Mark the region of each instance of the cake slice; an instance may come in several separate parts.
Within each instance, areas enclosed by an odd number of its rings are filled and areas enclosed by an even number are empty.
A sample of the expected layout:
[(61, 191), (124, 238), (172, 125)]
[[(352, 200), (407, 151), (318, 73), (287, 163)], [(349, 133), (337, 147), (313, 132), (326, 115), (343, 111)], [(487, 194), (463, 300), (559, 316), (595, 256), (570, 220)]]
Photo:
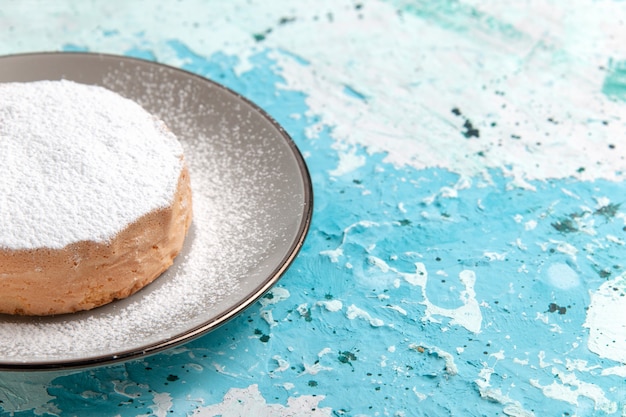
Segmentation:
[(181, 249), (192, 218), (192, 200), (189, 173), (185, 163), (182, 146), (161, 120), (150, 114), (136, 103), (102, 87), (86, 85), (64, 80), (23, 83), (0, 83), (0, 313), (27, 315), (52, 315), (91, 309), (130, 295), (147, 285), (168, 269)]

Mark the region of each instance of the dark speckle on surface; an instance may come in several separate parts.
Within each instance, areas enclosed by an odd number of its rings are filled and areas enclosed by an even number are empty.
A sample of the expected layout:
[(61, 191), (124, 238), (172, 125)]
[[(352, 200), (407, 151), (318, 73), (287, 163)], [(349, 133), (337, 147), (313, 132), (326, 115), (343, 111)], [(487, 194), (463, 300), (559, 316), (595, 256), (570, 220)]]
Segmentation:
[[(618, 320), (603, 320), (613, 311), (623, 311), (624, 299), (624, 256), (626, 229), (620, 205), (624, 194), (624, 165), (620, 163), (626, 94), (626, 62), (607, 58), (621, 38), (619, 26), (584, 24), (623, 19), (618, 2), (595, 2), (580, 14), (582, 2), (505, 4), (497, 6), (466, 1), (350, 0), (343, 2), (215, 2), (215, 11), (195, 10), (179, 1), (175, 10), (160, 1), (161, 19), (146, 29), (141, 12), (135, 16), (136, 29), (119, 22), (135, 6), (112, 16), (99, 31), (95, 20), (79, 0), (60, 0), (54, 4), (75, 3), (77, 13), (11, 11), (11, 2), (2, 5), (2, 20), (6, 27), (5, 54), (45, 47), (69, 50), (104, 50), (164, 62), (221, 82), (259, 105), (281, 124), (305, 156), (315, 188), (315, 213), (310, 233), (294, 263), (274, 289), (224, 327), (173, 350), (122, 365), (89, 370), (43, 382), (31, 375), (32, 395), (9, 397), (4, 386), (16, 386), (13, 375), (0, 378), (0, 410), (0, 415), (74, 415), (104, 415), (237, 415), (392, 416), (619, 415), (624, 410), (624, 342)], [(35, 36), (19, 36), (30, 19), (46, 23), (51, 39), (35, 41)], [(581, 39), (593, 40), (593, 48), (579, 45)], [(597, 71), (599, 60), (607, 61), (602, 74)], [(268, 186), (281, 179), (268, 176)], [(581, 37), (573, 28), (586, 28)]]
[(571, 219), (566, 218), (561, 220), (551, 223), (551, 226), (558, 231), (562, 233), (568, 233), (577, 232), (578, 230), (577, 226), (576, 225)]
[(345, 364), (352, 364), (350, 363), (357, 360), (357, 356), (353, 353), (349, 351), (342, 351), (344, 352), (339, 352), (338, 361)]
[(557, 312), (558, 312), (558, 314), (562, 315), (566, 314), (567, 308), (568, 307), (560, 306), (555, 303), (550, 303), (548, 307), (548, 312), (552, 313)]
[(615, 217), (621, 205), (622, 204), (614, 203), (610, 203), (608, 204), (603, 206), (597, 209), (594, 213), (596, 215), (600, 215), (606, 218), (606, 219), (610, 219)]
[(278, 23), (279, 25), (283, 25), (294, 22), (297, 19), (294, 17), (282, 17), (279, 21)]
[(464, 137), (469, 138), (473, 137), (480, 138), (480, 132), (467, 117), (466, 118), (458, 107), (454, 107), (451, 111), (453, 115), (464, 118), (465, 120), (463, 126), (464, 130), (462, 133)]
[(480, 133), (478, 129), (474, 127), (470, 120), (467, 119), (464, 124), (463, 126), (466, 130), (462, 134), (467, 138), (476, 137), (476, 138), (480, 137)]

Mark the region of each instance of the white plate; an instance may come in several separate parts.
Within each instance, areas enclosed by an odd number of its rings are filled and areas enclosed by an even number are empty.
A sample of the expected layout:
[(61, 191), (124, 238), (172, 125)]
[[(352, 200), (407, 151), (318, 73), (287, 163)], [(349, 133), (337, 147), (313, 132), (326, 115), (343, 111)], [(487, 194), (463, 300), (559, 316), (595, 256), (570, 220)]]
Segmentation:
[(91, 311), (53, 317), (34, 318), (0, 315), (0, 370), (37, 370), (94, 366), (133, 358), (163, 350), (204, 334), (231, 319), (262, 296), (284, 273), (303, 244), (311, 220), (313, 195), (309, 174), (301, 154), (283, 129), (258, 107), (235, 93), (209, 80), (175, 68), (127, 57), (79, 53), (43, 53), (0, 57), (0, 82), (67, 79), (87, 84), (101, 85), (132, 99), (163, 119), (182, 142), (190, 169), (194, 202), (194, 220), (183, 249), (173, 267), (152, 284), (130, 297)]

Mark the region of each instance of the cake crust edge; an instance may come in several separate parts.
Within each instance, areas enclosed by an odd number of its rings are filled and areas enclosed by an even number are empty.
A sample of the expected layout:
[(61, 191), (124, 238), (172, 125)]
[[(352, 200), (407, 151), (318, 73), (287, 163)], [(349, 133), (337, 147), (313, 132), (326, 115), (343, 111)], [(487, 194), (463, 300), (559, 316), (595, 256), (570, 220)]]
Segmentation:
[(174, 259), (181, 250), (193, 217), (191, 187), (188, 169), (185, 164), (181, 170), (176, 191), (170, 206), (147, 213), (134, 222), (128, 225), (107, 243), (87, 241), (76, 242), (61, 249), (40, 248), (23, 250), (0, 249), (0, 313), (14, 315), (45, 316), (63, 314), (92, 309), (129, 296), (151, 283), (173, 264)]

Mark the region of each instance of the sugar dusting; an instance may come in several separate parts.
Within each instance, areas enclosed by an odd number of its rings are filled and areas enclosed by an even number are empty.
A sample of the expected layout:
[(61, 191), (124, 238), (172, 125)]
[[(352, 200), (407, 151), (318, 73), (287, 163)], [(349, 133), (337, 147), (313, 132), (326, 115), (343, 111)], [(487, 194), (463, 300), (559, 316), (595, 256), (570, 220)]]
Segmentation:
[(172, 133), (159, 121), (134, 102), (103, 88), (62, 80), (25, 83), (0, 83), (0, 219), (0, 246), (12, 249), (31, 249), (43, 247), (57, 249), (79, 241), (106, 242), (125, 227), (147, 213), (171, 204), (182, 166), (182, 148)]
[[(276, 134), (269, 131), (252, 131), (246, 128), (246, 112), (236, 109), (238, 124), (219, 116), (210, 133), (192, 117), (216, 113), (210, 103), (189, 105), (193, 98), (193, 84), (150, 82), (147, 76), (144, 92), (129, 94), (143, 105), (148, 104), (167, 113), (163, 118), (181, 140), (190, 172), (194, 201), (194, 220), (183, 249), (172, 268), (152, 284), (134, 296), (93, 311), (58, 317), (34, 319), (0, 316), (0, 334), (13, 336), (0, 338), (0, 356), (10, 363), (72, 359), (114, 354), (147, 346), (178, 335), (203, 324), (247, 296), (251, 284), (272, 262), (273, 251), (285, 238), (283, 227), (278, 227), (273, 208), (281, 204), (281, 186), (290, 180), (279, 168), (267, 162), (267, 152), (277, 155), (270, 136)], [(122, 91), (130, 82), (123, 69), (103, 81)]]

